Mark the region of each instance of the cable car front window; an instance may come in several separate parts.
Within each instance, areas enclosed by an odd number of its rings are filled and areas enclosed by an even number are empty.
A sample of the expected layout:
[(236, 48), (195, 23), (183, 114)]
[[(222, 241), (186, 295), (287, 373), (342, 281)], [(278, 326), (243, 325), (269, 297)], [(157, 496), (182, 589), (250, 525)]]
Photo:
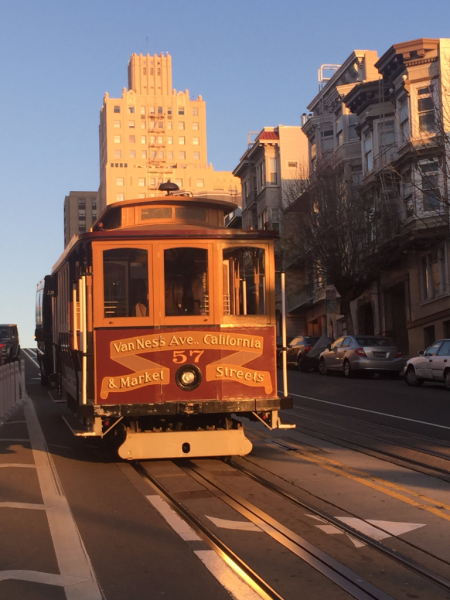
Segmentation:
[(250, 247), (236, 247), (224, 249), (223, 254), (224, 315), (266, 315), (265, 281), (265, 253), (263, 249)]
[(144, 317), (148, 315), (148, 254), (147, 250), (132, 248), (118, 248), (104, 251), (103, 256), (104, 286), (104, 318), (121, 317)]
[(209, 315), (208, 253), (207, 249), (195, 248), (173, 248), (164, 250), (165, 307), (165, 316), (171, 316)]

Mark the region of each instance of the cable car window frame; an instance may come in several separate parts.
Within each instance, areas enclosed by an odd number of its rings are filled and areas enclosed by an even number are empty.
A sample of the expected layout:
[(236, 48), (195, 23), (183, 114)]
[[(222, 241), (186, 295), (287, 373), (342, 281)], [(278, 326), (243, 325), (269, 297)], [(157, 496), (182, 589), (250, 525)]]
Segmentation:
[(217, 245), (218, 259), (223, 270), (223, 256), (224, 250), (243, 248), (250, 248), (259, 249), (264, 251), (265, 289), (265, 314), (235, 315), (225, 314), (225, 295), (223, 271), (220, 280), (220, 288), (219, 292), (221, 300), (220, 310), (221, 310), (220, 322), (226, 325), (245, 325), (249, 324), (262, 325), (264, 324), (271, 325), (275, 324), (276, 317), (275, 312), (275, 270), (273, 250), (273, 245), (269, 243), (261, 242), (254, 240), (231, 240)]
[[(138, 240), (125, 240), (113, 242), (98, 242), (93, 244), (93, 286), (94, 304), (93, 308), (94, 314), (93, 324), (94, 328), (103, 327), (126, 327), (153, 326), (155, 322), (154, 320), (156, 315), (155, 298), (152, 287), (153, 263), (153, 248), (154, 244), (150, 241)], [(146, 251), (147, 253), (148, 310), (146, 316), (105, 316), (104, 312), (105, 308), (104, 271), (104, 252), (119, 249), (128, 249)]]
[[(210, 241), (206, 242), (192, 242), (186, 239), (180, 239), (176, 240), (170, 240), (158, 244), (157, 253), (157, 261), (158, 265), (155, 269), (155, 274), (158, 274), (158, 280), (164, 284), (159, 287), (159, 291), (160, 321), (160, 325), (175, 325), (179, 324), (188, 325), (196, 325), (210, 323), (215, 323), (217, 320), (217, 311), (216, 292), (217, 286), (214, 266), (217, 262), (214, 245)], [(208, 279), (208, 290), (209, 314), (193, 315), (165, 315), (165, 288), (166, 288), (165, 275), (164, 250), (179, 249), (181, 248), (190, 248), (203, 250), (207, 251)]]

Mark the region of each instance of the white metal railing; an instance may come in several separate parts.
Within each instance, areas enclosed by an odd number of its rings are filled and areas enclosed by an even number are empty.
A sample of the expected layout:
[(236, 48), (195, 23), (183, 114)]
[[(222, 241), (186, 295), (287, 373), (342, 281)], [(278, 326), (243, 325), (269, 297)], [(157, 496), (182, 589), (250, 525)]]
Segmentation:
[(0, 367), (0, 423), (7, 418), (14, 408), (19, 402), (26, 399), (27, 395), (25, 387), (25, 361), (9, 363)]

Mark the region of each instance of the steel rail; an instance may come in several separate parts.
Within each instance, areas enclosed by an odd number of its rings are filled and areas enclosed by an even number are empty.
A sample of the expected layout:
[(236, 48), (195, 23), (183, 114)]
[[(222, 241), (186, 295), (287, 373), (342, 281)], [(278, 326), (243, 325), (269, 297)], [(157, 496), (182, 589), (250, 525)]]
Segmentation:
[[(445, 441), (441, 440), (436, 444), (435, 440), (422, 436), (414, 435), (401, 429), (397, 429), (387, 426), (364, 421), (342, 415), (337, 415), (333, 413), (299, 406), (294, 406), (292, 410), (302, 411), (316, 413), (325, 417), (336, 418), (349, 421), (357, 425), (361, 425), (373, 429), (378, 429), (382, 431), (413, 439), (435, 444), (443, 448), (450, 448), (450, 444), (445, 443)], [(446, 460), (450, 460), (450, 452), (445, 454), (441, 452), (430, 450), (423, 448), (405, 445), (403, 447), (432, 456)], [(361, 433), (361, 435), (367, 436), (367, 434)], [(398, 442), (390, 442), (399, 445)]]
[(201, 521), (168, 491), (157, 479), (153, 477), (142, 467), (140, 463), (136, 463), (132, 465), (135, 470), (143, 479), (147, 480), (158, 493), (171, 507), (180, 517), (184, 519), (209, 546), (242, 578), (241, 572), (245, 574), (247, 584), (265, 600), (285, 600), (245, 562), (222, 541)]
[[(296, 505), (312, 513), (331, 524), (345, 533), (350, 535), (417, 574), (426, 578), (445, 590), (450, 592), (450, 581), (397, 551), (390, 548), (346, 524), (311, 505), (299, 499), (276, 484), (268, 480), (230, 459), (225, 462), (272, 491)], [(450, 564), (446, 561), (410, 543), (403, 541), (411, 547), (441, 562), (446, 565)], [(315, 496), (318, 499), (330, 504), (328, 501)], [(383, 529), (371, 524), (374, 528), (384, 531)], [(302, 490), (311, 495), (307, 490)]]
[[(388, 457), (412, 466), (412, 470), (431, 476), (446, 482), (450, 482), (450, 470), (432, 466), (422, 462), (396, 454), (371, 447), (359, 442), (349, 440), (330, 433), (319, 431), (310, 427), (297, 423), (297, 431), (303, 430), (309, 434), (314, 433), (314, 435), (320, 439), (328, 438), (328, 441), (333, 440), (337, 440), (350, 446), (372, 452), (373, 454), (366, 452), (360, 452), (370, 456), (379, 455), (375, 458)], [(355, 432), (351, 432), (342, 427), (331, 425), (306, 417), (299, 415), (295, 415), (288, 413), (291, 417), (295, 417), (299, 419), (304, 419), (337, 429), (374, 439), (381, 442), (388, 443), (402, 447), (400, 444), (395, 444), (386, 440), (380, 439), (364, 434)], [(419, 467), (414, 470), (414, 466)]]
[(353, 571), (306, 540), (248, 501), (241, 497), (227, 486), (219, 481), (207, 471), (190, 462), (177, 463), (180, 468), (199, 482), (215, 495), (220, 491), (220, 499), (253, 523), (258, 526), (275, 540), (352, 596), (358, 600), (393, 600), (391, 596), (387, 594)]

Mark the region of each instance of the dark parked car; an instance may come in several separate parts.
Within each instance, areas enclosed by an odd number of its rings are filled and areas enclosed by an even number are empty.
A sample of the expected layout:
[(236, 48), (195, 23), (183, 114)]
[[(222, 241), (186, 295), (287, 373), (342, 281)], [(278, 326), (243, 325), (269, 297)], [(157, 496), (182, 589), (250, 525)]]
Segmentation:
[(11, 324), (0, 324), (0, 344), (1, 346), (0, 351), (4, 363), (6, 363), (20, 360), (20, 349), (17, 325)]
[[(319, 339), (319, 336), (297, 336), (288, 344), (288, 348), (286, 353), (288, 366), (294, 366), (298, 368), (302, 359), (304, 358)], [(278, 365), (281, 369), (283, 360), (281, 349), (278, 352)]]
[(350, 335), (340, 338), (320, 355), (319, 370), (323, 375), (332, 370), (342, 371), (345, 377), (350, 377), (357, 371), (387, 371), (395, 379), (403, 369), (403, 362), (402, 353), (386, 338), (377, 336), (359, 335), (354, 336)]
[(405, 367), (405, 380), (408, 385), (413, 386), (419, 386), (425, 381), (434, 381), (444, 383), (447, 389), (450, 389), (450, 339), (444, 339), (436, 342), (429, 347), (424, 351), (420, 351), (419, 355), (408, 360)]

